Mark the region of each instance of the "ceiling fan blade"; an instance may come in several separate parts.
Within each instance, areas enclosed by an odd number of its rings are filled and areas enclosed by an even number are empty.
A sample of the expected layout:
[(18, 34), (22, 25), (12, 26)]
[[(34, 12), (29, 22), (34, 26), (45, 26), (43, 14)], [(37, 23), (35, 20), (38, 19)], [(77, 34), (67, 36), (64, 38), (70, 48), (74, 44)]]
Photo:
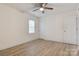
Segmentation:
[(44, 7), (49, 3), (39, 3), (40, 5), (40, 7)]
[(40, 7), (44, 7), (42, 5), (45, 3), (39, 3)]
[(32, 10), (35, 11), (40, 10), (38, 9), (34, 9), (36, 10)]
[(49, 3), (44, 3), (43, 2), (42, 7), (44, 7)]
[(48, 9), (53, 10), (53, 8), (48, 7), (44, 7), (44, 9)]

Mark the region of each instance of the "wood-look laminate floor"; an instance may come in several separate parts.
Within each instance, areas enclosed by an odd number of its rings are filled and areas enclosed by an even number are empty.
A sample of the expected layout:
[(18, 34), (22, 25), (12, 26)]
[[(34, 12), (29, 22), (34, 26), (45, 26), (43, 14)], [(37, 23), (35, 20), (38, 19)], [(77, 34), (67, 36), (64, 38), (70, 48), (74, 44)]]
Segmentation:
[(77, 49), (77, 46), (76, 45), (66, 44), (58, 42), (50, 41), (39, 39), (38, 40), (34, 40), (30, 42), (19, 45), (11, 48), (5, 49), (0, 51), (0, 56), (70, 56), (79, 55), (79, 53)]

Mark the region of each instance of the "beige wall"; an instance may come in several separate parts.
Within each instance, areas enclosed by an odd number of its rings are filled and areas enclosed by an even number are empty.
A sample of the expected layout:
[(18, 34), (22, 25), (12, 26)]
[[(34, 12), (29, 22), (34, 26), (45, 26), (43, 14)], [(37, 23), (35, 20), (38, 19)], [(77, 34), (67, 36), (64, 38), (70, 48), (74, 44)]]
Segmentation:
[(36, 33), (34, 34), (28, 34), (28, 20), (30, 16), (31, 16), (33, 15), (27, 14), (21, 13), (21, 12), (17, 10), (10, 7), (4, 5), (0, 5), (0, 50), (14, 46), (25, 42), (31, 41), (31, 40), (39, 38), (39, 28), (38, 30), (39, 26), (39, 19), (38, 18), (34, 16), (32, 17), (35, 17), (36, 23)]

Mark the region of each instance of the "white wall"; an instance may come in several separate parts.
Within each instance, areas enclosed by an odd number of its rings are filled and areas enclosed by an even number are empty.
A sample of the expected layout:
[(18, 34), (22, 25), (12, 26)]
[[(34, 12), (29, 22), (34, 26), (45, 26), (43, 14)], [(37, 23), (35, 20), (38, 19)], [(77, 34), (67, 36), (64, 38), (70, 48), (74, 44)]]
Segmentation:
[(48, 15), (47, 17), (46, 15), (44, 19), (43, 17), (40, 21), (40, 26), (41, 24), (40, 29), (40, 37), (47, 40), (58, 41), (64, 41), (62, 40), (63, 38), (62, 34), (63, 36), (63, 30), (62, 32), (63, 28), (63, 21), (61, 15)]
[(33, 17), (37, 18), (35, 19), (36, 23), (36, 33), (34, 34), (30, 34), (32, 35), (28, 34), (28, 21), (30, 16), (33, 16), (29, 14), (27, 14), (21, 13), (21, 12), (17, 10), (10, 7), (4, 5), (0, 5), (0, 50), (15, 46), (16, 45), (21, 44), (25, 42), (31, 41), (31, 40), (39, 38), (39, 18), (34, 16)]
[(77, 37), (78, 41), (77, 39), (78, 42), (77, 42), (79, 45), (79, 4), (78, 4), (76, 9), (76, 13), (77, 17), (76, 15), (77, 21)]
[[(56, 14), (51, 14), (51, 15), (48, 15), (42, 18), (41, 18), (41, 20), (40, 20), (40, 37), (47, 40), (58, 41), (58, 42), (64, 42), (64, 43), (67, 43), (68, 42), (68, 43), (72, 43), (73, 44), (74, 42), (73, 41), (75, 40), (75, 43), (76, 43), (76, 36), (75, 35), (76, 35), (76, 26), (75, 26), (75, 18), (73, 19), (73, 17), (75, 17), (74, 13), (75, 14), (75, 11), (74, 10), (67, 10), (67, 11), (64, 11)], [(67, 20), (69, 23), (72, 23), (68, 25), (73, 27), (70, 27), (72, 30), (70, 30), (70, 32), (67, 32), (70, 36), (71, 39), (69, 40), (64, 36), (65, 33), (64, 33), (64, 30), (67, 30), (65, 29), (65, 26), (68, 26), (67, 23), (66, 24), (64, 24), (64, 21), (66, 21)], [(68, 17), (67, 15), (69, 15)], [(66, 41), (68, 41), (66, 42)], [(73, 16), (74, 15), (74, 16)], [(74, 23), (73, 23), (74, 22)], [(66, 34), (67, 35), (67, 34)], [(70, 42), (69, 42), (70, 41)]]

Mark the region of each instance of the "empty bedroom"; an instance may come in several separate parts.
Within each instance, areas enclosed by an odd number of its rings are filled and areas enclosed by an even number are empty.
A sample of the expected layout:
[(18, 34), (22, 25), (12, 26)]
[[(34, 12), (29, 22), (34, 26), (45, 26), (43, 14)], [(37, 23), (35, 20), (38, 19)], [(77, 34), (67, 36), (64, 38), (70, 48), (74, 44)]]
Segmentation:
[(3, 3), (1, 4), (0, 2), (0, 56), (79, 56), (79, 3)]

